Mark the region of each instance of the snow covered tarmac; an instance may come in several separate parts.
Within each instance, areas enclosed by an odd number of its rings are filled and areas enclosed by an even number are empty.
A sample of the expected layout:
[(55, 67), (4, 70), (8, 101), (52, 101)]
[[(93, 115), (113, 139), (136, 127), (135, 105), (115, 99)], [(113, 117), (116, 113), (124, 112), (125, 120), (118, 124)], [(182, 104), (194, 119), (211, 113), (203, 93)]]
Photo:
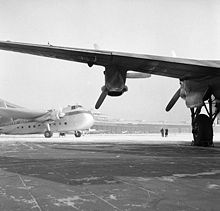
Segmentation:
[[(190, 145), (193, 138), (191, 133), (177, 133), (175, 134), (171, 134), (167, 137), (163, 137), (162, 138), (160, 134), (87, 134), (79, 138), (77, 138), (73, 135), (67, 135), (64, 137), (59, 137), (58, 134), (54, 134), (52, 138), (46, 138), (42, 135), (36, 134), (38, 135), (0, 135), (0, 142), (3, 141), (8, 141), (12, 142), (16, 141), (21, 142), (43, 142), (50, 143), (57, 142), (55, 143), (62, 142), (60, 143), (75, 142), (73, 143), (88, 142), (90, 143), (95, 142), (99, 142), (104, 143), (102, 142), (111, 143), (141, 143), (148, 144), (146, 143), (153, 144), (151, 143), (160, 144), (170, 144), (168, 143), (175, 144), (173, 143), (179, 144), (183, 144)], [(215, 133), (213, 140), (214, 140), (214, 144), (220, 142), (220, 133)]]
[(219, 200), (220, 190), (220, 144), (216, 141), (216, 148), (190, 147), (191, 134), (171, 135), (164, 139), (158, 135), (87, 135), (78, 139), (73, 136), (59, 137), (48, 139), (38, 135), (30, 136), (0, 136), (0, 210), (53, 210), (86, 210), (132, 211), (159, 210), (163, 211), (178, 210), (219, 210), (220, 204)]
[[(163, 137), (162, 138), (160, 134), (100, 134), (91, 134), (85, 135), (79, 138), (77, 138), (73, 135), (67, 135), (64, 137), (59, 137), (58, 134), (53, 134), (55, 135), (51, 138), (46, 138), (42, 135), (0, 135), (0, 141), (22, 141), (34, 142), (38, 141), (49, 142), (53, 142), (53, 141), (57, 142), (61, 141), (62, 142), (73, 142), (71, 141), (78, 142), (82, 142), (80, 141), (87, 142), (112, 142), (125, 141), (127, 142), (134, 141), (138, 143), (147, 141), (154, 142), (176, 142), (187, 141), (191, 142), (192, 138), (192, 134), (187, 133), (185, 134), (172, 134), (168, 136), (170, 137)], [(220, 134), (217, 136), (219, 141), (220, 139)]]

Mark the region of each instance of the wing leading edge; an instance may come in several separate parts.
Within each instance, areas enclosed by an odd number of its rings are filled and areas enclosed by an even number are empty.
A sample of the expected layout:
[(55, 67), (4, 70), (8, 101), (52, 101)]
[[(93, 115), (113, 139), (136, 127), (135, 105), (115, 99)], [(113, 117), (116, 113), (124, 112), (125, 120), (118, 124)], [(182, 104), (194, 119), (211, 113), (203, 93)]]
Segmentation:
[(63, 47), (48, 45), (43, 45), (22, 43), (6, 41), (7, 42), (0, 42), (0, 50), (12, 51), (17, 52), (47, 57), (77, 62), (84, 63), (88, 64), (89, 66), (96, 65), (100, 65), (105, 67), (112, 64), (117, 65), (121, 67), (126, 70), (130, 70), (140, 72), (158, 75), (176, 78), (183, 79), (197, 78), (207, 76), (220, 76), (220, 61), (198, 60), (176, 58), (160, 56), (147, 55), (127, 53), (105, 51), (99, 50), (94, 50), (75, 48)]

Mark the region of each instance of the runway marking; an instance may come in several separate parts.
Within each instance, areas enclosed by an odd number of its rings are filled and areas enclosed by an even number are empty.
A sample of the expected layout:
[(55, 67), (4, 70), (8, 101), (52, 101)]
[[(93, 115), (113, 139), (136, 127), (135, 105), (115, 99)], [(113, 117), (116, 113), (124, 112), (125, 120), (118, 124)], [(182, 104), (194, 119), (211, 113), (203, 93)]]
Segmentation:
[(143, 191), (147, 192), (149, 198), (151, 198), (150, 193), (157, 195), (155, 192), (147, 189), (139, 186), (135, 184), (127, 182), (123, 180), (116, 178), (116, 180), (122, 182), (122, 183), (134, 186), (139, 189), (143, 190)]
[(21, 143), (19, 144), (25, 146), (29, 148), (29, 150), (37, 150), (32, 147), (33, 146), (28, 146), (30, 145), (23, 143)]
[(39, 148), (44, 148), (46, 147), (39, 144), (33, 144)]
[[(52, 167), (48, 165), (43, 162), (37, 161), (39, 162), (35, 162), (41, 165), (46, 167), (48, 171), (48, 175), (57, 175), (61, 177), (63, 180), (64, 178), (64, 181), (67, 179), (64, 175), (55, 170), (54, 171), (54, 167), (53, 169)], [(29, 174), (29, 176), (34, 176), (39, 175), (41, 174)]]
[[(60, 176), (62, 179), (66, 180), (66, 177), (62, 174), (60, 173), (50, 166), (41, 161), (37, 161), (39, 162), (35, 162), (37, 163), (43, 166), (44, 166), (49, 170), (51, 170), (51, 172), (47, 172), (50, 174), (48, 175), (53, 174)], [(35, 176), (40, 174), (29, 174), (29, 176)], [(30, 154), (28, 152), (27, 154), (30, 159), (32, 158)]]
[(28, 192), (32, 199), (35, 204), (34, 208), (35, 207), (37, 208), (41, 211), (42, 211), (42, 210), (38, 203), (36, 199), (32, 194), (30, 190), (29, 192), (29, 189), (26, 184), (22, 178), (18, 173), (17, 175), (19, 178), (21, 182), (25, 188)]
[(111, 203), (101, 197), (100, 197), (93, 192), (90, 191), (91, 195), (93, 195), (102, 201), (103, 201), (109, 205), (113, 208), (120, 211), (124, 211), (120, 209)]

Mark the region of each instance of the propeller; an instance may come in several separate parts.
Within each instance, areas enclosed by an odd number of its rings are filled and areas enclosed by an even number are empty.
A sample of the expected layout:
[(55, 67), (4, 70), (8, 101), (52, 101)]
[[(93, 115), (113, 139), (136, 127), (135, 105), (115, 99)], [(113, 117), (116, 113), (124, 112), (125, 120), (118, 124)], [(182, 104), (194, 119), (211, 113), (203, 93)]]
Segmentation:
[(62, 118), (66, 115), (65, 114), (63, 111), (61, 107), (59, 107), (58, 113), (58, 117), (61, 118)]
[(176, 92), (172, 98), (169, 102), (167, 106), (166, 105), (166, 110), (167, 112), (170, 111), (175, 104), (179, 98), (180, 96), (180, 87)]
[(105, 86), (104, 88), (103, 86), (102, 91), (102, 92), (96, 103), (95, 108), (98, 109), (99, 109), (99, 108), (102, 104), (108, 94), (108, 92)]

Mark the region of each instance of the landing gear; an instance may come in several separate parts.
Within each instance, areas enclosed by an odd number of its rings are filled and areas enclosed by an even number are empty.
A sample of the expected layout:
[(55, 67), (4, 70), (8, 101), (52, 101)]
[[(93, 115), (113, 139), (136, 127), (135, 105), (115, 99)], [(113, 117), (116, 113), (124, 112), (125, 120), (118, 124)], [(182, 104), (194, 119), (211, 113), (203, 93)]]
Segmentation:
[(60, 132), (59, 135), (59, 137), (64, 137), (66, 134), (64, 132)]
[(214, 145), (213, 144), (213, 131), (212, 122), (208, 116), (204, 114), (199, 114), (195, 120), (193, 124), (193, 136), (194, 140), (192, 144), (192, 145), (199, 146), (203, 146), (205, 147)]
[(44, 133), (45, 138), (51, 138), (53, 136), (53, 132), (52, 134), (50, 127), (50, 124), (48, 122), (46, 123), (45, 124), (47, 128), (45, 132)]
[(53, 134), (52, 132), (47, 130), (47, 131), (44, 132), (45, 139), (46, 138), (51, 138)]
[(82, 133), (81, 131), (75, 131), (75, 137), (81, 137)]
[[(214, 146), (213, 143), (213, 123), (218, 114), (220, 110), (220, 104), (213, 99), (212, 93), (210, 87), (206, 92), (203, 99), (204, 103), (204, 107), (208, 115), (202, 114), (200, 114), (201, 110), (202, 107), (197, 107), (195, 111), (194, 108), (191, 108), (192, 126), (192, 130), (194, 141), (192, 141), (192, 145), (195, 146), (201, 146), (205, 147)], [(207, 99), (208, 101), (208, 108), (205, 102)]]

